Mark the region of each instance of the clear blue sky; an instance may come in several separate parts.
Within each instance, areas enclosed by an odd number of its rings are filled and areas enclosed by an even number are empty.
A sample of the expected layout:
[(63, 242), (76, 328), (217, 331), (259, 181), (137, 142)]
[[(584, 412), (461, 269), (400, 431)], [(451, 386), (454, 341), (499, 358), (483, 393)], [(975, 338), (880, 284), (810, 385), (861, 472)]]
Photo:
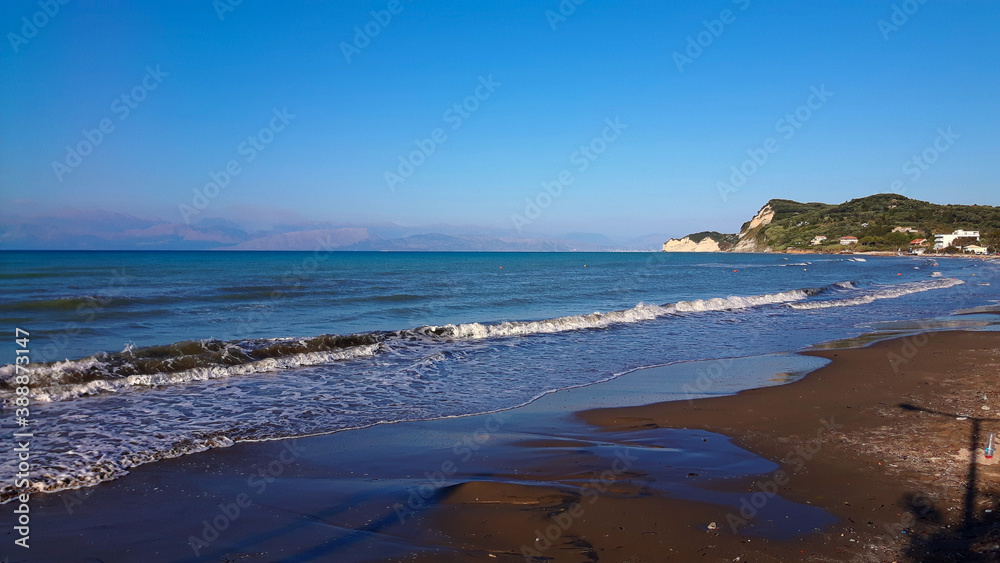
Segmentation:
[[(119, 2), (71, 0), (45, 19), (38, 1), (8, 0), (0, 6), (0, 218), (66, 207), (122, 211), (181, 222), (180, 207), (233, 159), (241, 171), (195, 218), (218, 216), (257, 220), (319, 220), (341, 223), (467, 224), (513, 229), (512, 218), (566, 169), (574, 179), (524, 231), (528, 233), (597, 232), (619, 237), (657, 232), (678, 235), (704, 228), (733, 231), (770, 197), (833, 202), (890, 190), (939, 203), (1000, 204), (996, 167), (1000, 154), (1000, 2), (883, 1), (805, 2), (758, 0), (679, 2), (584, 2), (559, 21), (559, 1), (402, 1), (386, 26), (368, 23), (392, 2), (243, 2), (220, 16), (213, 1)], [(390, 190), (385, 175), (438, 127), (446, 136), (405, 181)], [(778, 147), (740, 189), (721, 197), (717, 185), (771, 137)], [(106, 118), (115, 128), (60, 181), (52, 162), (67, 163), (66, 145), (76, 146)], [(599, 136), (615, 117), (627, 126), (584, 171), (573, 153)], [(787, 139), (778, 121), (810, 100), (811, 88), (832, 92)], [(272, 123), (283, 127), (250, 163), (239, 144)], [(903, 165), (935, 144), (946, 149), (916, 178)], [(490, 76), (496, 85), (479, 88), (478, 107), (461, 120), (445, 111), (466, 100)], [(343, 50), (366, 25), (380, 32), (346, 59)], [(677, 58), (702, 31), (704, 47), (678, 69)], [(128, 107), (120, 98), (138, 86), (145, 99)], [(296, 116), (286, 124), (272, 120), (276, 107)], [(48, 20), (32, 34), (22, 19)], [(894, 3), (914, 13), (898, 14), (892, 30)], [(958, 139), (936, 139), (949, 126)], [(148, 67), (162, 73), (146, 78)]]

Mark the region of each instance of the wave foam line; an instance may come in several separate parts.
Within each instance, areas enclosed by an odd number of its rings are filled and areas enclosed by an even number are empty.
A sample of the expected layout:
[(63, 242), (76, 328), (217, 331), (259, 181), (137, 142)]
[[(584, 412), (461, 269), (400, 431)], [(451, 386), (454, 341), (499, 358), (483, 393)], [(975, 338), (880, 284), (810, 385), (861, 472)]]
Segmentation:
[(735, 310), (774, 304), (779, 304), (806, 299), (812, 290), (794, 290), (782, 293), (743, 297), (735, 296), (702, 300), (683, 301), (661, 305), (646, 304), (642, 303), (630, 309), (605, 313), (597, 312), (586, 315), (576, 315), (538, 321), (505, 322), (497, 324), (472, 323), (426, 328), (435, 334), (444, 335), (462, 339), (481, 339), (556, 333), (584, 329), (603, 328), (614, 325), (637, 323), (672, 314)]
[[(84, 396), (119, 391), (127, 388), (164, 386), (266, 372), (312, 365), (326, 364), (355, 358), (372, 356), (377, 353), (378, 345), (369, 345), (329, 352), (312, 352), (261, 360), (237, 365), (202, 367), (171, 373), (142, 374), (110, 379), (97, 379), (84, 383), (57, 384), (45, 387), (32, 389), (30, 396), (33, 401), (42, 402), (64, 401)], [(96, 360), (89, 359), (84, 361), (90, 363)], [(73, 362), (61, 362), (63, 366)]]
[(224, 435), (196, 439), (189, 439), (163, 450), (143, 452), (130, 452), (115, 459), (105, 457), (91, 464), (85, 469), (74, 474), (70, 468), (64, 467), (54, 468), (40, 474), (34, 475), (29, 488), (16, 487), (12, 480), (0, 486), (0, 504), (4, 504), (16, 498), (21, 494), (49, 493), (95, 486), (101, 483), (113, 480), (128, 474), (129, 470), (145, 464), (167, 459), (175, 458), (216, 448), (229, 447), (237, 442)]
[[(419, 340), (430, 343), (454, 340), (475, 340), (558, 333), (642, 322), (669, 315), (737, 310), (802, 301), (829, 288), (795, 290), (773, 294), (692, 300), (660, 305), (641, 303), (631, 309), (569, 316), (544, 320), (429, 326), (394, 332), (376, 332), (347, 335), (323, 335), (309, 338), (263, 339), (226, 342), (214, 340), (183, 341), (168, 345), (139, 348), (130, 347), (118, 353), (104, 353), (81, 359), (34, 366), (31, 374), (37, 386), (31, 392), (31, 399), (41, 402), (63, 401), (85, 396), (116, 392), (131, 388), (165, 386), (323, 364), (375, 355), (391, 348), (392, 343)], [(0, 399), (13, 398), (14, 364), (0, 367)]]
[(854, 306), (868, 304), (881, 299), (890, 299), (921, 292), (939, 289), (945, 289), (966, 283), (955, 278), (927, 281), (911, 282), (878, 290), (869, 294), (842, 299), (837, 299), (822, 301), (816, 301), (804, 303), (789, 303), (790, 307), (801, 310), (814, 310), (838, 307)]

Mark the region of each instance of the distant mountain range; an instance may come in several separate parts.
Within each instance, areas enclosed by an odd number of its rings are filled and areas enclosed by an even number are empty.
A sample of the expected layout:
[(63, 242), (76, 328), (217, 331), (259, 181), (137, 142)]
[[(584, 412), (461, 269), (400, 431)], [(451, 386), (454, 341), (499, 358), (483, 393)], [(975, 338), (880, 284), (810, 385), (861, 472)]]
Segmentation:
[(758, 252), (781, 251), (789, 249), (827, 251), (840, 248), (840, 237), (857, 237), (858, 247), (868, 250), (892, 250), (909, 247), (911, 240), (923, 238), (933, 241), (935, 234), (946, 234), (960, 229), (980, 231), (984, 245), (1000, 246), (1000, 207), (973, 205), (941, 205), (913, 199), (897, 194), (878, 194), (838, 204), (806, 203), (773, 198), (749, 221), (743, 224), (738, 234), (726, 234), (715, 232), (701, 232), (679, 239), (671, 239), (662, 245), (664, 251), (729, 252)]
[(205, 219), (189, 225), (107, 211), (63, 210), (51, 215), (5, 219), (0, 224), (0, 250), (268, 250), (423, 251), (577, 251), (658, 250), (665, 235), (657, 234), (620, 242), (592, 233), (573, 233), (557, 236), (524, 236), (486, 228), (445, 225), (409, 227), (392, 224), (361, 226), (349, 226), (315, 223), (276, 226), (267, 230), (246, 229), (234, 222), (222, 219)]

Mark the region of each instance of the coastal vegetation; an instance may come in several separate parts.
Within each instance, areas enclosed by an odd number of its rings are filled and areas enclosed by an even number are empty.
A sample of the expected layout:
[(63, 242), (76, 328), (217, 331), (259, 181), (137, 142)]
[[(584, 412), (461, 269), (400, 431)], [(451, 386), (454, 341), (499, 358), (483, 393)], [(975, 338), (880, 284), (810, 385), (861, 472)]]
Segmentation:
[[(843, 237), (855, 237), (859, 240), (849, 248), (868, 251), (908, 251), (914, 241), (926, 239), (925, 244), (912, 246), (928, 249), (933, 245), (935, 234), (950, 233), (960, 229), (979, 231), (982, 237), (978, 243), (995, 251), (1000, 247), (1000, 207), (975, 205), (941, 205), (889, 193), (873, 195), (839, 204), (805, 203), (784, 199), (771, 199), (751, 222), (744, 223), (738, 236), (705, 231), (688, 237), (699, 240), (710, 236), (719, 243), (722, 250), (751, 251), (774, 251), (797, 250), (823, 252), (838, 252), (848, 249), (839, 241)], [(946, 251), (957, 252), (966, 244), (978, 244), (975, 240), (958, 239)]]

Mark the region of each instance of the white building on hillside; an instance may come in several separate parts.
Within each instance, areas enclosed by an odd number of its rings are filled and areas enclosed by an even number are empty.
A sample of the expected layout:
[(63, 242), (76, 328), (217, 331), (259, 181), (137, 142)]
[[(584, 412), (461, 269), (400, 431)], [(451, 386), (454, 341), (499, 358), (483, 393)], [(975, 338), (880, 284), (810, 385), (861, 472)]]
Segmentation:
[(821, 236), (816, 236), (812, 239), (811, 244), (813, 246), (822, 244), (829, 237), (820, 235)]
[(978, 242), (980, 239), (980, 231), (973, 231), (957, 230), (950, 234), (935, 234), (935, 240), (934, 249), (942, 249), (951, 246), (956, 239), (963, 238), (975, 238)]

